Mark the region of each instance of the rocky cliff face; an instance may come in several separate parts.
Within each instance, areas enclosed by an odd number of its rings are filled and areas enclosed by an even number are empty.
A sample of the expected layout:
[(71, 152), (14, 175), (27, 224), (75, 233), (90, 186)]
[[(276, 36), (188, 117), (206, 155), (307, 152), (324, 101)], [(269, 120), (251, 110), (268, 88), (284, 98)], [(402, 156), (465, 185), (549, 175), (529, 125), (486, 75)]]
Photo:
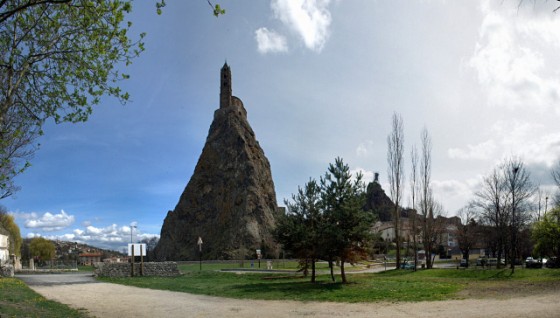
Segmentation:
[(215, 113), (204, 148), (192, 176), (173, 211), (169, 211), (164, 221), (156, 254), (160, 260), (195, 260), (199, 259), (198, 237), (202, 237), (202, 259), (237, 259), (241, 257), (254, 257), (255, 249), (261, 249), (264, 256), (277, 254), (278, 246), (274, 241), (271, 232), (275, 225), (275, 216), (277, 209), (276, 196), (269, 162), (255, 137), (254, 133), (247, 120), (246, 111), (240, 99), (232, 96), (229, 103), (220, 107)]
[[(368, 184), (366, 194), (366, 203), (364, 207), (365, 210), (371, 210), (374, 215), (378, 221), (385, 222), (392, 221), (393, 217), (394, 209), (395, 205), (387, 195), (377, 180)], [(411, 213), (414, 213), (414, 210), (410, 209), (406, 209), (401, 207), (400, 212), (401, 217), (405, 218), (409, 217)]]
[(394, 207), (394, 204), (391, 200), (386, 194), (379, 183), (376, 181), (368, 184), (367, 188), (366, 197), (366, 204), (364, 208), (366, 210), (371, 210), (376, 217), (378, 221), (385, 222), (392, 220), (392, 215)]

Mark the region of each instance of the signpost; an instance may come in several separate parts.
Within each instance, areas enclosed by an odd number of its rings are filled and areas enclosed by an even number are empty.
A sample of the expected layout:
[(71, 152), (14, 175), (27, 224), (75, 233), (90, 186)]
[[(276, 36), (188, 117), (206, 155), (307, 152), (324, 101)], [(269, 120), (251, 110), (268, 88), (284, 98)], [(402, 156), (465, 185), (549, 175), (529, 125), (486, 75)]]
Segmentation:
[[(129, 244), (128, 245), (128, 254), (131, 258), (131, 277), (135, 276), (134, 275), (134, 266), (135, 256), (140, 256), (141, 258), (141, 262), (140, 275), (143, 276), (144, 267), (143, 264), (143, 257), (146, 256), (146, 244), (142, 243), (142, 244), (137, 243), (131, 244), (133, 243)], [(137, 255), (135, 254), (138, 253)]]
[(261, 250), (259, 249), (257, 249), (256, 252), (257, 255), (259, 268), (260, 268), (260, 262), (262, 254), (261, 255)]
[(203, 242), (201, 237), (199, 235), (198, 239), (197, 244), (199, 247), (199, 271), (201, 271), (201, 265), (202, 261), (201, 263), (202, 253), (202, 246)]

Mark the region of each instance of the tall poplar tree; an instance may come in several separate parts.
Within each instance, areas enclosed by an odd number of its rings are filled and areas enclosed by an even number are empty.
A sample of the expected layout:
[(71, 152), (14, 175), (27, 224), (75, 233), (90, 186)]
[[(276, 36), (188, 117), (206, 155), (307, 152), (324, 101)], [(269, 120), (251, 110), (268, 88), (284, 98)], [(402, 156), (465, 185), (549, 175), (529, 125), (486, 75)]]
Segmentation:
[(404, 141), (403, 122), (402, 117), (395, 112), (392, 117), (392, 130), (387, 138), (388, 148), (387, 156), (388, 168), (388, 174), (390, 189), (390, 195), (391, 199), (394, 204), (393, 217), (396, 246), (396, 268), (400, 269), (401, 260), (400, 251), (401, 247), (400, 210), (400, 204), (402, 197), (404, 182)]

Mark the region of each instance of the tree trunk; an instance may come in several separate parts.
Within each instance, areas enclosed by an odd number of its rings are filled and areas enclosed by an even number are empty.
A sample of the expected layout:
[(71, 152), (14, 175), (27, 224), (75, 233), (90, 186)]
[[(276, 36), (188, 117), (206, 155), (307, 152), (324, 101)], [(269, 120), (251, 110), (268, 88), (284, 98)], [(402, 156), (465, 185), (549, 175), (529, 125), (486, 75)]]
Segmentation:
[(502, 254), (503, 246), (504, 248), (503, 240), (500, 235), (500, 237), (499, 244), (497, 254), (497, 263), (496, 268), (501, 268), (501, 260), (503, 255)]
[(328, 262), (329, 264), (331, 278), (333, 282), (335, 282), (335, 278), (333, 268), (333, 262), (331, 257)]
[(314, 283), (316, 282), (316, 271), (315, 262), (316, 262), (315, 258), (312, 258), (312, 265), (311, 263), (312, 269), (312, 273), (311, 282)]
[(432, 248), (430, 243), (428, 243), (427, 246), (426, 251), (425, 249), (426, 255), (426, 268), (428, 269), (432, 269), (433, 265), (432, 260)]
[(400, 269), (401, 259), (400, 252), (401, 244), (400, 246), (399, 220), (400, 214), (398, 210), (398, 206), (395, 207), (394, 216), (395, 220), (394, 221), (394, 225), (396, 244), (396, 269)]
[(414, 271), (416, 271), (417, 267), (418, 258), (417, 247), (416, 228), (416, 214), (414, 214), (413, 219), (413, 232), (412, 230), (413, 235), (413, 239), (414, 257), (414, 262), (415, 268), (414, 266)]
[(347, 283), (347, 279), (346, 279), (344, 263), (345, 263), (345, 259), (341, 259), (340, 267), (341, 269), (341, 275), (342, 283), (345, 284)]

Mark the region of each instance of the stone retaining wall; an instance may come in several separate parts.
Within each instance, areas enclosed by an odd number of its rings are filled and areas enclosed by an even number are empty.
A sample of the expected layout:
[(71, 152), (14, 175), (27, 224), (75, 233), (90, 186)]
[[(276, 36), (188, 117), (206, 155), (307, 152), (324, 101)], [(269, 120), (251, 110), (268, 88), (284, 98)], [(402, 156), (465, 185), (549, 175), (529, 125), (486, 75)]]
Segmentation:
[[(94, 263), (94, 276), (99, 277), (131, 277), (131, 263), (99, 263)], [(143, 276), (173, 277), (181, 275), (176, 262), (145, 262), (143, 268)], [(141, 276), (141, 263), (134, 263), (134, 276)]]

